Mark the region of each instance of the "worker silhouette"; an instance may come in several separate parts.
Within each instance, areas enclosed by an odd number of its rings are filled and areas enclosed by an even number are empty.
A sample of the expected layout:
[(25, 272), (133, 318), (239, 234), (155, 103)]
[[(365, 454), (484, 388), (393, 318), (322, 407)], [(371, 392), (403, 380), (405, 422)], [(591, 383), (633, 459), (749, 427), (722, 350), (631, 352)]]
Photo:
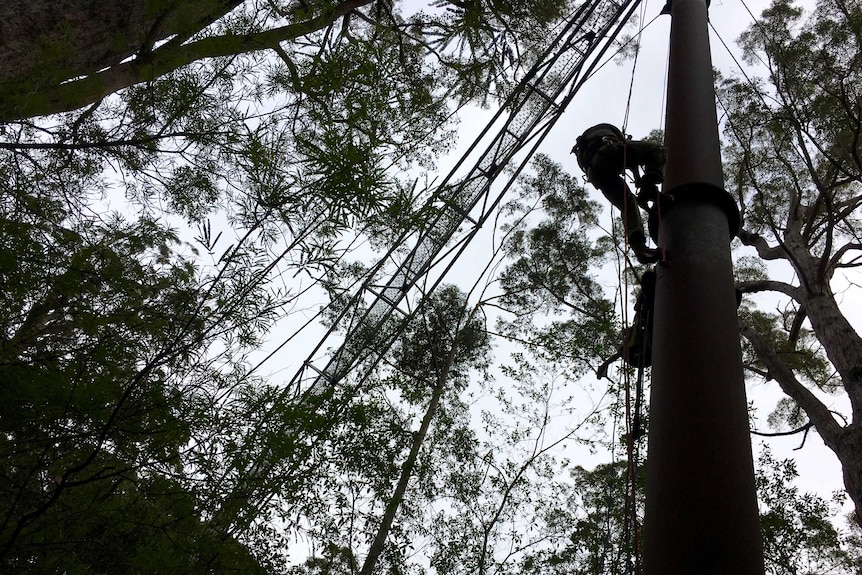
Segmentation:
[[(666, 156), (664, 146), (648, 141), (627, 139), (619, 129), (610, 124), (602, 123), (589, 128), (578, 138), (572, 151), (576, 156), (579, 166), (584, 170), (587, 180), (597, 188), (622, 214), (627, 239), (639, 262), (644, 264), (655, 263), (660, 259), (659, 249), (648, 249), (639, 208), (649, 209), (650, 203), (657, 201), (659, 195), (658, 184), (663, 183), (663, 172)], [(639, 190), (637, 197), (630, 190), (624, 178), (625, 169), (633, 174), (635, 184)]]
[(651, 269), (643, 273), (640, 283), (641, 287), (636, 299), (634, 316), (631, 327), (624, 329), (624, 343), (621, 352), (623, 359), (632, 366), (644, 368), (651, 366), (652, 337), (655, 295), (657, 276), (655, 271)]

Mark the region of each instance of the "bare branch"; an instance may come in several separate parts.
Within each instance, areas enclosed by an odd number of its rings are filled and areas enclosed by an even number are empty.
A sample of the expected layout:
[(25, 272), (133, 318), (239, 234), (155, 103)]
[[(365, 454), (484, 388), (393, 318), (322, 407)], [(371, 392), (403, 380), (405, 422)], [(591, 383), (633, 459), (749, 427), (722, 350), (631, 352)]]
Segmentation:
[(622, 358), (622, 353), (618, 352), (613, 355), (604, 361), (601, 365), (596, 368), (595, 372), (597, 377), (601, 379), (607, 377), (608, 370), (611, 364)]
[(789, 331), (788, 339), (791, 344), (795, 346), (801, 331), (802, 324), (808, 315), (805, 306), (800, 306), (795, 315)]
[(757, 368), (749, 365), (745, 365), (744, 369), (761, 377), (766, 381), (770, 381), (772, 378), (771, 374), (766, 370), (757, 369)]
[(762, 432), (752, 429), (750, 431), (751, 434), (763, 437), (773, 437), (788, 436), (793, 435), (807, 431), (815, 425), (810, 421), (798, 428), (793, 430), (778, 432)]
[(781, 432), (773, 432), (769, 433), (765, 432), (761, 432), (754, 430), (750, 430), (751, 434), (763, 437), (774, 437), (794, 435), (800, 433), (804, 433), (802, 441), (798, 447), (794, 448), (794, 450), (798, 450), (803, 447), (810, 430), (815, 425), (809, 421), (805, 425), (793, 430)]
[(804, 292), (798, 287), (780, 281), (767, 279), (763, 280), (755, 280), (736, 283), (736, 288), (743, 293), (753, 293), (767, 291), (772, 291), (782, 293), (792, 298), (801, 304), (803, 303)]
[[(858, 243), (847, 243), (840, 247), (831, 258), (828, 265), (828, 270), (833, 270), (839, 267), (848, 267), (841, 265), (840, 260), (848, 251), (862, 251), (862, 244)], [(854, 258), (854, 261), (859, 258)]]
[(769, 246), (765, 239), (758, 234), (741, 229), (737, 233), (737, 237), (741, 240), (744, 245), (754, 247), (757, 251), (760, 258), (765, 260), (788, 259), (785, 251), (780, 247), (775, 247)]

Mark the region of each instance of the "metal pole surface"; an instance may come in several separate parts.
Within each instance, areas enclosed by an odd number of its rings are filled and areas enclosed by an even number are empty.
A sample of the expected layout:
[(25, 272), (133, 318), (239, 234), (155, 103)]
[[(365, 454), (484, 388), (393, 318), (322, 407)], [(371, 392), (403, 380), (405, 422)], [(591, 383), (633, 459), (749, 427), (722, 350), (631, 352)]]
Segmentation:
[(662, 205), (658, 237), (665, 247), (668, 263), (657, 268), (644, 537), (644, 571), (645, 575), (762, 575), (764, 571), (730, 249), (730, 241), (739, 220), (734, 202), (724, 191), (705, 0), (670, 0), (672, 15), (668, 88), (666, 140), (668, 159), (663, 190), (676, 200)]

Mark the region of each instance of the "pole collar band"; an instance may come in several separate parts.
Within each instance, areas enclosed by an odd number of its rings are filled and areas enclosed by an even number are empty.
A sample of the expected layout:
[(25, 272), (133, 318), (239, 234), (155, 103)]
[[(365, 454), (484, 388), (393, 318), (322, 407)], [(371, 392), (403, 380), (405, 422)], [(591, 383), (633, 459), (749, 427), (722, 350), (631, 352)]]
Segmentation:
[(731, 195), (720, 187), (704, 182), (694, 182), (677, 186), (670, 190), (664, 191), (659, 197), (659, 206), (654, 206), (649, 212), (648, 228), (653, 241), (659, 242), (659, 229), (658, 212), (665, 216), (675, 206), (685, 202), (693, 200), (710, 203), (720, 208), (727, 216), (731, 240), (736, 235), (741, 224), (739, 208)]

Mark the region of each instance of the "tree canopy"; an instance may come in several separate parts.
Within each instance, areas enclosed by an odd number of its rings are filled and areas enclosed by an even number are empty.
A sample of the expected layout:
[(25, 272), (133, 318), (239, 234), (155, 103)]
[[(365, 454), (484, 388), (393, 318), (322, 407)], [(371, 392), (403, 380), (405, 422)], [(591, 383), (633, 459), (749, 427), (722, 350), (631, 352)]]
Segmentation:
[[(767, 277), (763, 263), (738, 285), (744, 293), (771, 291), (785, 297), (788, 305), (778, 314), (751, 309), (741, 317), (741, 329), (747, 343), (752, 372), (775, 381), (787, 397), (775, 419), (795, 427), (809, 422), (842, 463), (846, 490), (855, 503), (857, 516), (862, 516), (862, 460), (858, 457), (860, 444), (859, 419), (862, 415), (862, 339), (844, 314), (835, 291), (836, 274), (857, 268), (861, 249), (858, 209), (862, 201), (862, 178), (859, 134), (862, 99), (858, 83), (862, 69), (862, 7), (856, 2), (822, 1), (806, 20), (801, 10), (786, 1), (775, 1), (756, 23), (739, 40), (747, 61), (764, 66), (768, 77), (760, 80), (726, 79), (719, 86), (719, 99), (729, 114), (725, 125), (728, 187), (737, 197), (745, 221), (738, 239), (755, 249), (760, 262), (783, 262), (794, 272), (792, 282)], [(836, 413), (831, 407), (836, 394), (848, 400), (847, 408)]]
[[(338, 298), (353, 271), (341, 239), (354, 231), (379, 242), (421, 218), (411, 182), (452, 141), (453, 113), (462, 105), (508, 88), (514, 52), (525, 66), (567, 9), (565, 1), (514, 3), (445, 3), (408, 7), (387, 2), (298, 2), (145, 1), (104, 3), (58, 1), (2, 5), (3, 82), (0, 86), (0, 235), (3, 296), (0, 378), (9, 401), (3, 405), (0, 543), (4, 570), (43, 572), (189, 572), (277, 570), (290, 553), (285, 538), (302, 532), (301, 519), (285, 531), (274, 527), (293, 515), (318, 520), (331, 495), (313, 496), (315, 483), (345, 470), (334, 458), (354, 451), (356, 464), (367, 461), (353, 443), (360, 436), (377, 457), (396, 458), (410, 432), (380, 416), (388, 407), (347, 388), (299, 398), (249, 372), (255, 350), (274, 323), (289, 316), (302, 293), (315, 289)], [(381, 478), (391, 478), (391, 461), (384, 460), (376, 489), (387, 492)]]
[[(381, 0), (311, 1), (136, 0), (128, 2), (41, 0), (0, 4), (0, 299), (0, 383), (6, 399), (0, 409), (0, 570), (18, 573), (480, 573), (621, 573), (633, 568), (642, 502), (636, 493), (647, 459), (634, 434), (637, 388), (631, 368), (607, 369), (620, 347), (629, 293), (608, 291), (598, 273), (616, 261), (614, 235), (599, 228), (598, 209), (577, 177), (539, 154), (498, 210), (487, 282), (467, 288), (444, 284), (409, 309), (390, 347), (336, 384), (298, 389), (261, 369), (260, 346), (278, 339), (284, 323), (331, 322), (381, 251), (428, 218), (421, 181), (454, 140), (458, 111), (468, 104), (489, 105), (503, 99), (576, 5), (563, 0), (403, 3)], [(859, 264), (862, 167), (862, 8), (858, 1), (822, 0), (809, 15), (787, 0), (776, 0), (739, 40), (746, 58), (764, 77), (721, 77), (716, 92), (722, 109), (728, 190), (737, 198), (744, 221), (738, 236), (738, 287), (744, 296), (739, 323), (749, 380), (776, 385), (784, 395), (769, 418), (777, 433), (816, 431), (841, 462), (847, 493), (862, 516), (862, 341), (842, 309), (836, 281)], [(758, 477), (767, 563), (776, 575), (817, 568), (859, 569), (859, 534), (829, 521), (839, 506), (793, 488), (793, 463), (763, 456)], [(580, 450), (608, 454), (593, 470), (569, 457)], [(758, 307), (750, 293), (777, 293), (780, 309)], [(642, 270), (633, 267), (621, 277), (633, 283)], [(648, 430), (648, 409), (637, 415)]]

